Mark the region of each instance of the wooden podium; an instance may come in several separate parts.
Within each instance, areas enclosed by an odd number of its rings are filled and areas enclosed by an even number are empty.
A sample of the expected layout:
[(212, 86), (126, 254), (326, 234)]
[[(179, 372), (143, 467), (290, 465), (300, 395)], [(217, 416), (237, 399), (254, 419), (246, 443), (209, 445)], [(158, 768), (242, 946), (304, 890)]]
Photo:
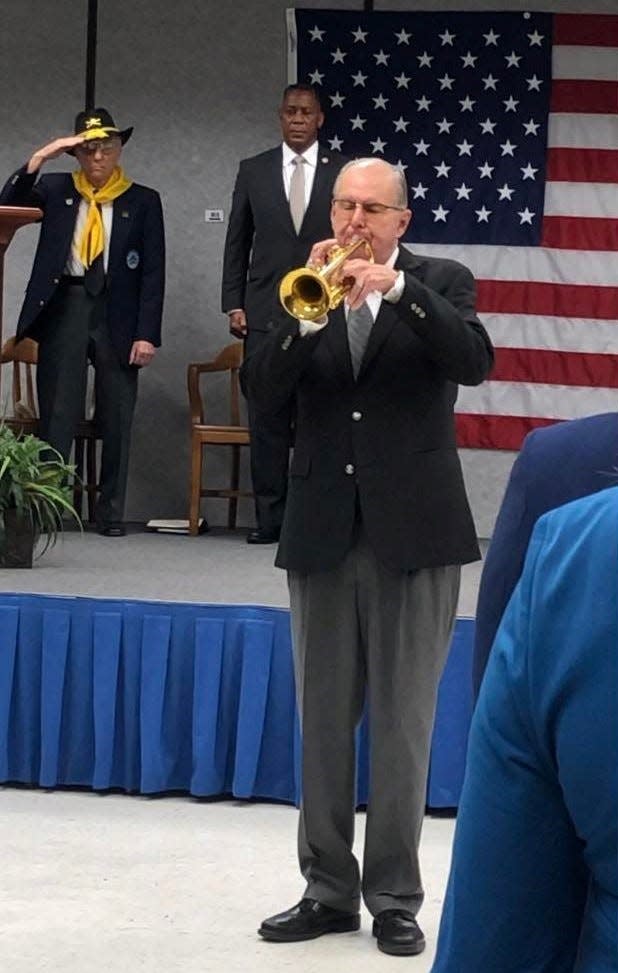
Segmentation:
[[(23, 226), (41, 219), (43, 214), (41, 209), (33, 207), (0, 206), (0, 349), (3, 343), (3, 316), (4, 294), (4, 255), (17, 229)], [(2, 402), (0, 385), (0, 403)], [(1, 368), (0, 370), (0, 384), (1, 382)]]

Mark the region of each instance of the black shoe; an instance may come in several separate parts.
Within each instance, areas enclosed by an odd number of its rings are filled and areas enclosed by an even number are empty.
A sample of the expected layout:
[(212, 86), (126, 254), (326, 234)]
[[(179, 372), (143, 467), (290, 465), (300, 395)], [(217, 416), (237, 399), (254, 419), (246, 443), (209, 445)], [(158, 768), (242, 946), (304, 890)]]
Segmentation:
[(249, 532), (247, 536), (247, 544), (270, 544), (279, 542), (280, 529), (270, 530), (259, 528)]
[(347, 913), (334, 909), (308, 898), (303, 898), (297, 905), (286, 911), (264, 920), (257, 933), (266, 940), (276, 942), (290, 942), (314, 939), (326, 933), (339, 933), (357, 931), (360, 927), (360, 913)]
[(104, 523), (97, 526), (97, 533), (103, 536), (110, 537), (124, 537), (126, 534), (126, 528), (124, 524), (120, 523)]
[(377, 939), (378, 948), (385, 953), (393, 955), (415, 955), (421, 953), (425, 947), (425, 938), (412, 913), (405, 910), (391, 909), (379, 913), (375, 918), (373, 924), (373, 934)]

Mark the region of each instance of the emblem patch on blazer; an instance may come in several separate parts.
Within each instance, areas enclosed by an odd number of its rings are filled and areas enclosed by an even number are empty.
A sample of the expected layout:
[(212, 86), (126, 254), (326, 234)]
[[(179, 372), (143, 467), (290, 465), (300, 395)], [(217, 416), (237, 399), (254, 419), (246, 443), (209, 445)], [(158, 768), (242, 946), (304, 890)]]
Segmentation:
[(136, 250), (130, 250), (127, 254), (126, 259), (126, 263), (128, 268), (132, 270), (136, 269), (139, 265), (140, 261), (140, 256)]

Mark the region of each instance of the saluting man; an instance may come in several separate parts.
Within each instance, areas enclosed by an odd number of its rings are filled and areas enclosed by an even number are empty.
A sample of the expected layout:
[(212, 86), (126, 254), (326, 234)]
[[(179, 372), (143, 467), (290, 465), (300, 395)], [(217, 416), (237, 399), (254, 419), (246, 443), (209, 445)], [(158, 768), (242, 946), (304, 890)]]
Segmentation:
[[(101, 472), (96, 516), (98, 533), (113, 537), (125, 535), (124, 512), (132, 419), (135, 406), (139, 368), (150, 363), (159, 345), (164, 291), (165, 252), (162, 208), (158, 192), (130, 181), (120, 165), (121, 151), (134, 129), (119, 130), (107, 109), (98, 108), (77, 113), (73, 135), (57, 138), (35, 151), (27, 163), (14, 173), (0, 193), (1, 205), (33, 205), (43, 209), (41, 232), (32, 271), (17, 326), (16, 338), (32, 337), (39, 345), (37, 376), (41, 437), (68, 459), (77, 425), (83, 416), (88, 362), (95, 367), (95, 418), (102, 441)], [(53, 173), (40, 176), (41, 166), (67, 152), (75, 157), (80, 167), (72, 173)]]

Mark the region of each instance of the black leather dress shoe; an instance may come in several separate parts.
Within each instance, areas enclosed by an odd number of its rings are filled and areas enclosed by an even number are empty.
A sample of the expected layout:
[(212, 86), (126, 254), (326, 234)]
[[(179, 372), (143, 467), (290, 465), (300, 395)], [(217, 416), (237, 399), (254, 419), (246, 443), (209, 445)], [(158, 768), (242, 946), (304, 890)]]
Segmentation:
[(303, 898), (297, 905), (286, 911), (264, 920), (257, 932), (266, 940), (276, 942), (290, 942), (314, 939), (328, 933), (339, 933), (357, 931), (360, 927), (360, 913), (347, 913), (329, 907), (309, 898)]
[(385, 953), (393, 955), (415, 955), (421, 953), (425, 947), (425, 938), (412, 913), (405, 910), (392, 909), (383, 911), (376, 916), (373, 923), (373, 934), (377, 939), (378, 948)]
[(264, 529), (258, 528), (249, 532), (247, 536), (247, 544), (271, 544), (279, 542), (280, 530), (275, 530), (270, 531)]
[(124, 524), (120, 523), (111, 523), (109, 524), (102, 524), (97, 527), (97, 531), (100, 535), (108, 537), (124, 537), (126, 534), (126, 528)]

